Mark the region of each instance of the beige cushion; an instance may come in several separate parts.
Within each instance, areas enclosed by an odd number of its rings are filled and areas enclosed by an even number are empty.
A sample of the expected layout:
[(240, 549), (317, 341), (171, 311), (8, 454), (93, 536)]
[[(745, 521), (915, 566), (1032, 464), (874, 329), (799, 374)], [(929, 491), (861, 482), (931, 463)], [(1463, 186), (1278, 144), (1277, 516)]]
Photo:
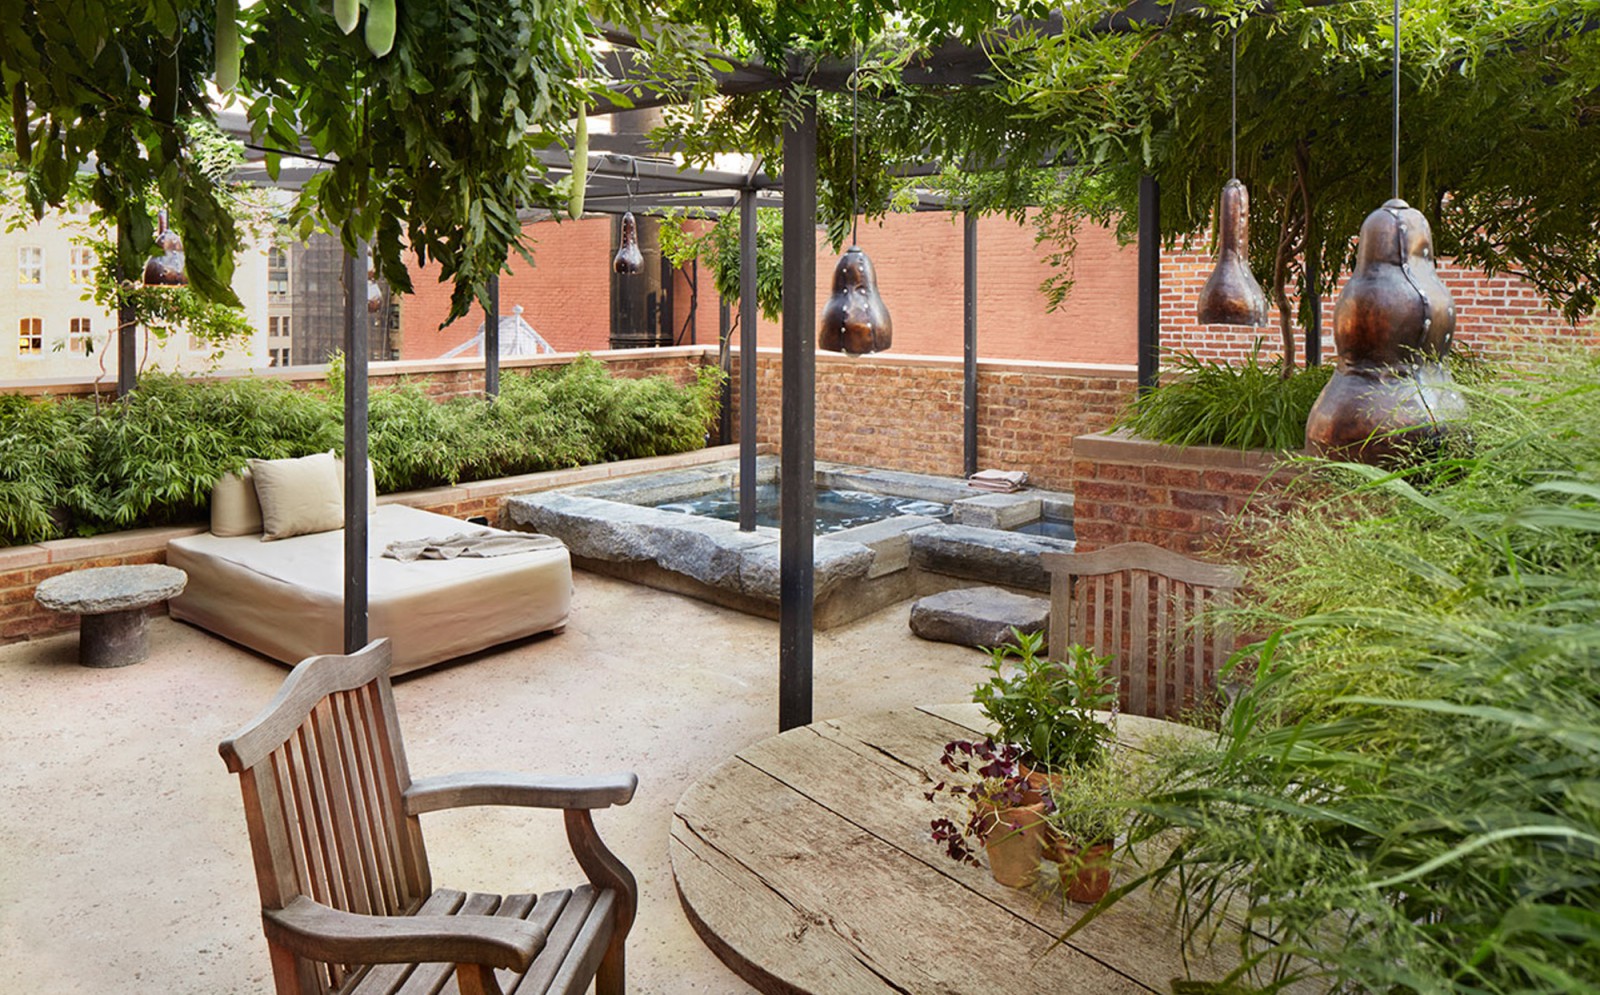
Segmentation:
[(331, 451), (294, 459), (270, 460), (248, 460), (263, 520), (263, 541), (341, 529), (344, 515), (342, 477), (338, 460)]
[(229, 473), (220, 478), (213, 488), (211, 500), (211, 533), (217, 536), (228, 537), (259, 534), (263, 528), (261, 508), (257, 496), (253, 476), (248, 468), (238, 473)]
[[(368, 515), (375, 514), (378, 508), (375, 480), (375, 470), (370, 458), (367, 462), (368, 473), (367, 478), (367, 495)], [(342, 488), (344, 476), (344, 463), (342, 457), (337, 457), (340, 479)]]

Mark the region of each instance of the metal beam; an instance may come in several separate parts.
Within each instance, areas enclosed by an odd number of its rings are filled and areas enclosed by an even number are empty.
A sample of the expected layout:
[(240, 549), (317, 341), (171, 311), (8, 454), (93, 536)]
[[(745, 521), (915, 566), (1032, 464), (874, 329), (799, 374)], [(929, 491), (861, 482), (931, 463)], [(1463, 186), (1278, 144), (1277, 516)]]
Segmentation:
[(485, 317), (485, 327), (482, 345), (485, 365), (485, 396), (493, 400), (500, 393), (500, 339), (499, 335), (500, 315), (500, 278), (497, 272), (489, 278), (487, 286), (489, 304)]
[(1158, 182), (1153, 176), (1145, 175), (1139, 181), (1138, 208), (1137, 350), (1138, 388), (1142, 392), (1154, 387), (1158, 379), (1160, 354), (1159, 317), (1161, 234), (1160, 223), (1160, 195)]
[(756, 275), (758, 238), (756, 196), (754, 191), (746, 190), (740, 194), (740, 406), (739, 453), (740, 469), (739, 523), (741, 531), (750, 532), (756, 528), (756, 445), (757, 285)]
[(817, 171), (817, 102), (813, 93), (796, 94), (800, 108), (786, 117), (782, 137), (786, 193), (784, 200), (781, 482), (779, 731), (809, 724), (812, 719), (815, 476), (814, 463)]
[(344, 331), (344, 652), (352, 654), (368, 643), (368, 510), (367, 506), (368, 362), (369, 315), (367, 309), (368, 247), (362, 241), (354, 254), (346, 254), (344, 269), (345, 300)]
[(963, 473), (969, 477), (978, 471), (977, 362), (977, 219), (969, 210), (963, 213), (964, 334), (963, 343)]

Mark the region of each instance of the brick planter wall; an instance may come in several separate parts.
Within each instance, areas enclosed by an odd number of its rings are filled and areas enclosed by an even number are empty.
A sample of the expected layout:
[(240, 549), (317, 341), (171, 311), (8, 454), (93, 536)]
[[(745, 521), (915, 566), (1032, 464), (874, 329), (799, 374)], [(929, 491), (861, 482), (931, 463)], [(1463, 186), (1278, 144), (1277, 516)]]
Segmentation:
[(1280, 510), (1284, 504), (1283, 489), (1295, 473), (1273, 454), (1211, 447), (1175, 447), (1118, 432), (1087, 435), (1075, 439), (1072, 489), (1075, 496), (1074, 520), (1079, 550), (1085, 551), (1129, 541), (1143, 541), (1187, 555), (1207, 555), (1219, 539), (1247, 520), (1253, 508)]
[[(963, 471), (962, 366), (960, 359), (886, 355), (856, 358), (822, 352), (816, 363), (816, 455), (817, 459), (958, 477)], [(1106, 428), (1132, 397), (1135, 385), (1134, 367), (979, 361), (978, 368), (978, 460), (980, 468), (1028, 471), (1034, 485), (1054, 489), (1068, 489), (1072, 479), (1074, 437)], [(759, 442), (781, 444), (781, 352), (762, 349), (757, 358), (757, 434)], [(733, 380), (734, 429), (737, 433), (739, 361), (735, 352)]]

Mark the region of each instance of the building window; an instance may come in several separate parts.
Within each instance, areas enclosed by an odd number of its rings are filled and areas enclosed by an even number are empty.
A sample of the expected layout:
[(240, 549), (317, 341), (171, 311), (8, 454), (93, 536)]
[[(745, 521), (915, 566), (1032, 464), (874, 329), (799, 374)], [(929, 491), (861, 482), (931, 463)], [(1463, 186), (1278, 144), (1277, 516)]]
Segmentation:
[(69, 266), (69, 279), (72, 284), (79, 285), (87, 285), (93, 283), (96, 261), (93, 251), (87, 247), (75, 246), (70, 249)]
[(43, 351), (42, 319), (37, 317), (20, 318), (19, 327), (19, 338), (18, 355), (22, 357), (41, 356)]
[(268, 351), (269, 366), (274, 367), (286, 367), (290, 365), (290, 350), (287, 346), (283, 348), (270, 348)]
[(268, 338), (287, 338), (291, 336), (290, 325), (290, 316), (268, 316)]
[(92, 355), (94, 347), (92, 327), (92, 319), (85, 317), (71, 318), (68, 342), (68, 352), (73, 355)]
[(20, 246), (18, 250), (18, 286), (41, 286), (43, 282), (44, 267), (43, 258), (43, 249), (38, 246)]
[(269, 298), (286, 299), (289, 295), (290, 274), (288, 253), (284, 248), (273, 247), (268, 249), (267, 260), (267, 281)]

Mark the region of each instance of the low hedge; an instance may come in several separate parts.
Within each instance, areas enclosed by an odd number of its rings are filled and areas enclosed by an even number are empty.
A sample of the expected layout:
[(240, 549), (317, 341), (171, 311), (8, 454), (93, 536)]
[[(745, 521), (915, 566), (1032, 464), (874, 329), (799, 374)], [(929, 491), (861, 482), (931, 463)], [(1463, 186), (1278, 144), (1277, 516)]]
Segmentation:
[[(329, 389), (301, 390), (279, 381), (245, 378), (223, 381), (193, 381), (174, 375), (148, 374), (128, 399), (105, 406), (74, 398), (43, 400), (11, 395), (0, 397), (0, 544), (11, 545), (122, 529), (204, 520), (211, 487), (220, 475), (243, 467), (248, 458), (282, 458), (342, 448), (343, 408), (336, 375)], [(504, 375), (498, 401), (464, 397), (436, 402), (416, 382), (374, 389), (369, 399), (369, 448), (380, 492), (397, 491), (697, 449), (718, 410), (721, 371), (703, 366), (695, 383), (682, 388), (662, 377), (613, 378), (598, 361), (584, 355), (567, 367)]]

